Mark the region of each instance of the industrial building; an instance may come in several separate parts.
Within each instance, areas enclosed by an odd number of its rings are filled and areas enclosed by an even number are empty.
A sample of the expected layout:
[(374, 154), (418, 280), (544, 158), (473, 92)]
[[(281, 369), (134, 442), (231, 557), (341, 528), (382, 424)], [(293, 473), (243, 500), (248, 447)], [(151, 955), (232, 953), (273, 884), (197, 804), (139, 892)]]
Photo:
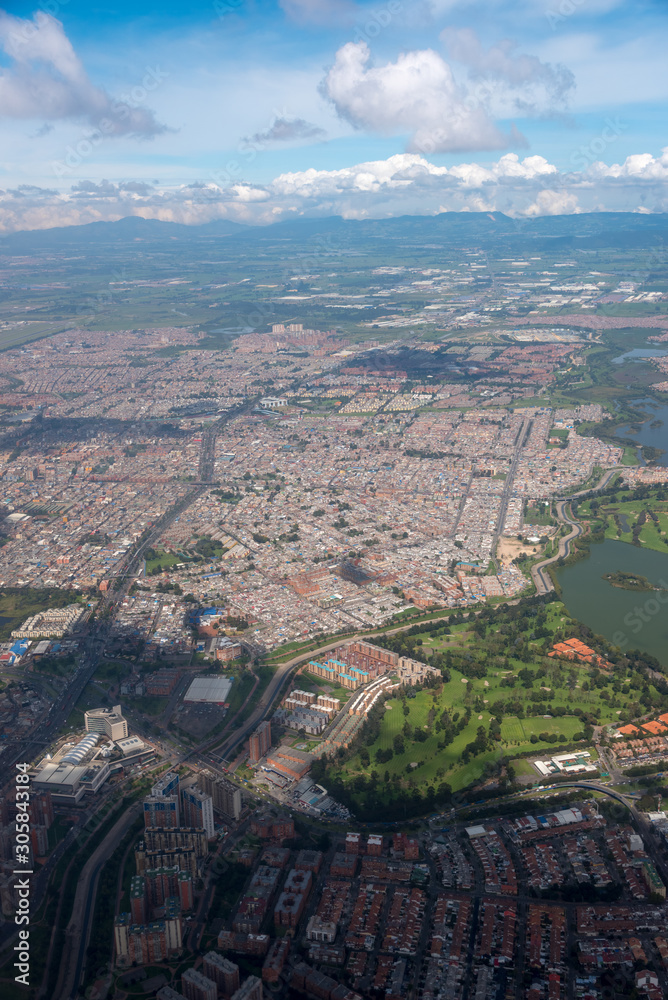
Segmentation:
[(185, 703), (213, 704), (221, 706), (226, 705), (228, 697), (233, 681), (228, 677), (195, 677), (189, 686), (184, 698)]

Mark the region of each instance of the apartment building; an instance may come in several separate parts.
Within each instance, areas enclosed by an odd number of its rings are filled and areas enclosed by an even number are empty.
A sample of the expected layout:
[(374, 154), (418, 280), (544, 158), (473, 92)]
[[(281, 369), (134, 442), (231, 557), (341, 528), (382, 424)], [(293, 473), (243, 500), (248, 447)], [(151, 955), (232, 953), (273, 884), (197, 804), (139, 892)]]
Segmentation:
[(249, 737), (249, 762), (252, 764), (259, 762), (267, 753), (271, 746), (271, 727), (270, 722), (264, 720), (257, 728), (253, 734)]
[(189, 826), (204, 829), (208, 838), (213, 838), (215, 831), (212, 796), (196, 787), (191, 787), (182, 791), (183, 824)]

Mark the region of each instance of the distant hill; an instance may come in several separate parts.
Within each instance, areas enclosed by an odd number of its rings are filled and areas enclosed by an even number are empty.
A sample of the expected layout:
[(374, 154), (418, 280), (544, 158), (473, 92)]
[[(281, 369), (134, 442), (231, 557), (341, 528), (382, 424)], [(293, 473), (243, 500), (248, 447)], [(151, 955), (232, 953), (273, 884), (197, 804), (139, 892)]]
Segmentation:
[(222, 237), (227, 246), (232, 241), (262, 245), (296, 242), (302, 245), (334, 238), (338, 246), (378, 240), (403, 240), (409, 247), (419, 242), (448, 245), (486, 245), (513, 248), (514, 252), (572, 246), (581, 249), (615, 246), (632, 248), (662, 244), (668, 241), (668, 214), (602, 213), (513, 219), (499, 212), (487, 213), (450, 212), (432, 216), (405, 216), (375, 220), (345, 220), (340, 217), (292, 219), (265, 226), (251, 226), (220, 219), (197, 227), (131, 216), (115, 222), (95, 222), (80, 226), (18, 232), (0, 237), (0, 252), (12, 254), (88, 246), (97, 248), (133, 243), (149, 244), (208, 243)]
[(135, 240), (198, 239), (205, 235), (224, 236), (248, 228), (232, 221), (221, 220), (196, 227), (138, 217), (127, 217), (115, 222), (94, 222), (79, 226), (63, 227), (41, 230), (21, 231), (0, 237), (0, 248), (13, 252), (23, 249), (55, 248), (73, 245), (77, 246), (122, 243)]

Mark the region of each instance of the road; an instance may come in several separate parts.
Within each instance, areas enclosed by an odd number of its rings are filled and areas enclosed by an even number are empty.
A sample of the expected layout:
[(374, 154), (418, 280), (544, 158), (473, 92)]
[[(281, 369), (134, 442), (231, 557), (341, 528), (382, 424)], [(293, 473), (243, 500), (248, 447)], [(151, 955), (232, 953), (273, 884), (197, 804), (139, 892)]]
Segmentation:
[(544, 594), (554, 589), (551, 579), (545, 571), (546, 567), (555, 563), (560, 559), (566, 557), (570, 554), (572, 541), (584, 532), (581, 524), (571, 516), (570, 501), (578, 497), (588, 495), (603, 490), (620, 470), (618, 466), (605, 471), (600, 481), (594, 486), (577, 492), (566, 498), (556, 500), (556, 511), (559, 522), (571, 526), (571, 531), (560, 539), (557, 554), (534, 565), (531, 569), (532, 580), (538, 594)]
[(82, 870), (78, 883), (70, 921), (67, 928), (58, 980), (53, 1000), (73, 1000), (79, 995), (79, 987), (85, 967), (86, 952), (90, 938), (91, 926), (100, 872), (141, 810), (141, 803), (135, 803), (125, 811), (87, 861)]
[(570, 553), (571, 542), (583, 533), (583, 528), (581, 524), (570, 516), (569, 509), (567, 501), (557, 501), (556, 505), (557, 519), (562, 523), (571, 525), (571, 531), (559, 540), (558, 549), (555, 555), (532, 566), (531, 575), (538, 594), (545, 594), (555, 588), (549, 576), (545, 571), (546, 567), (555, 563), (560, 559), (567, 557)]
[(228, 410), (202, 432), (198, 471), (198, 483), (175, 504), (166, 510), (147, 532), (137, 547), (127, 554), (116, 579), (116, 587), (105, 596), (105, 605), (111, 608), (126, 594), (144, 559), (144, 552), (155, 543), (163, 532), (190, 506), (212, 486), (215, 469), (215, 446), (218, 433), (230, 420), (251, 411), (255, 405), (258, 397), (252, 397), (242, 404)]
[(492, 547), (492, 557), (498, 572), (498, 566), (495, 555), (500, 535), (503, 529), (509, 500), (511, 496), (515, 475), (520, 459), (530, 421), (525, 418), (522, 423), (521, 429), (518, 434), (516, 441), (517, 446), (514, 451), (510, 467), (507, 474), (500, 505), (499, 513), (493, 538)]

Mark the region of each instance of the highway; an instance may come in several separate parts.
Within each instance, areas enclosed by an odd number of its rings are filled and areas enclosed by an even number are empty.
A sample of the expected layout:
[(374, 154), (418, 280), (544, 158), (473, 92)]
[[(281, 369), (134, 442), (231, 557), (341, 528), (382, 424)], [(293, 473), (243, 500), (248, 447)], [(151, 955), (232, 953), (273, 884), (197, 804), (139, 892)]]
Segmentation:
[(560, 559), (566, 557), (570, 554), (572, 541), (583, 533), (583, 526), (573, 518), (569, 505), (572, 500), (578, 497), (590, 495), (603, 490), (619, 471), (619, 467), (614, 467), (605, 471), (600, 481), (594, 486), (577, 492), (568, 497), (555, 501), (557, 517), (560, 523), (570, 525), (572, 530), (560, 539), (557, 554), (534, 565), (531, 569), (531, 575), (538, 594), (544, 594), (554, 589), (551, 579), (545, 571), (546, 567), (555, 563)]
[(500, 535), (503, 529), (509, 500), (511, 495), (515, 476), (528, 430), (531, 422), (525, 418), (516, 439), (516, 447), (514, 451), (510, 467), (508, 471), (501, 500), (500, 507), (492, 544), (492, 556), (497, 572), (499, 568), (496, 559), (496, 551)]
[(78, 883), (70, 921), (66, 930), (66, 934), (60, 966), (59, 976), (53, 1000), (74, 1000), (79, 994), (79, 987), (85, 967), (86, 953), (90, 937), (94, 909), (100, 872), (141, 810), (141, 803), (136, 803), (126, 810), (88, 860), (82, 870)]
[(570, 516), (568, 502), (564, 501), (556, 501), (556, 509), (558, 520), (562, 523), (571, 525), (571, 531), (559, 540), (558, 550), (555, 555), (536, 564), (531, 569), (531, 575), (538, 594), (544, 594), (554, 589), (551, 579), (545, 571), (546, 567), (569, 555), (571, 543), (574, 539), (582, 534), (584, 529), (581, 524)]

